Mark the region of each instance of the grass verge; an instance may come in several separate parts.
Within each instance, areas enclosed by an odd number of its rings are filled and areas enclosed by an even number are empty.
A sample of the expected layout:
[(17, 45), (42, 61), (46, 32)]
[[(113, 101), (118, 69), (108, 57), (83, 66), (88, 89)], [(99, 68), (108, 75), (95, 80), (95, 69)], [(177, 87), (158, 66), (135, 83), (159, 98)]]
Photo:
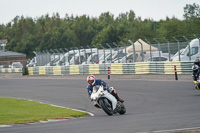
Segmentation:
[(36, 122), (41, 121), (45, 121), (49, 119), (61, 118), (68, 117), (80, 117), (88, 115), (86, 114), (88, 113), (77, 111), (75, 111), (71, 109), (57, 107), (46, 104), (41, 103), (33, 101), (26, 100), (24, 99), (4, 98), (1, 98), (0, 96), (0, 125), (12, 124), (19, 123)]

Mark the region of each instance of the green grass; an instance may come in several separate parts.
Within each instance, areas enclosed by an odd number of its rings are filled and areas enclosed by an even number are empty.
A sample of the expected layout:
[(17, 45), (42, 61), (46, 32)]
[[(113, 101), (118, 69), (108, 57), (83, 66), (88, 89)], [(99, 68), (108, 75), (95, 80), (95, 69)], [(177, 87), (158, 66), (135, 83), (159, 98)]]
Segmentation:
[(46, 104), (40, 103), (38, 102), (21, 99), (7, 98), (1, 98), (0, 96), (0, 125), (9, 124), (22, 123), (31, 122), (44, 121), (50, 119), (60, 118), (67, 117), (80, 117), (85, 116), (88, 114), (84, 112), (75, 111), (71, 109), (62, 108), (53, 106)]

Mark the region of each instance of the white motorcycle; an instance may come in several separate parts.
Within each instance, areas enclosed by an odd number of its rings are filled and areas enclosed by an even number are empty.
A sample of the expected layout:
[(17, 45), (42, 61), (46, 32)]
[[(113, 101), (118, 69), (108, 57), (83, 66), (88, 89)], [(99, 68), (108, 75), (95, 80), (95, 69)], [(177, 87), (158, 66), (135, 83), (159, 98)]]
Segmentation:
[(120, 102), (116, 100), (116, 98), (111, 94), (106, 90), (108, 89), (104, 89), (103, 85), (99, 85), (101, 86), (95, 86), (93, 87), (93, 91), (91, 95), (91, 100), (94, 101), (94, 106), (100, 108), (102, 108), (106, 114), (110, 116), (116, 113), (122, 114), (121, 115), (126, 113), (126, 109), (123, 103)]

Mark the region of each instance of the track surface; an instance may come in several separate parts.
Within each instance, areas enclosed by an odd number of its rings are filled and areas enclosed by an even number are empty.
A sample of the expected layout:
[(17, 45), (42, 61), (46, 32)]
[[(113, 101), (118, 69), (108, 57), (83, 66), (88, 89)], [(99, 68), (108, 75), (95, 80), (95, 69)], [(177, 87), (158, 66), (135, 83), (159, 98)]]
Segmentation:
[(200, 91), (194, 89), (194, 84), (190, 81), (168, 81), (130, 80), (129, 79), (123, 80), (105, 80), (109, 85), (115, 87), (120, 97), (122, 97), (125, 101), (125, 105), (127, 109), (127, 113), (124, 115), (107, 116), (102, 110), (94, 108), (87, 96), (86, 86), (87, 84), (85, 80), (63, 79), (0, 79), (0, 97), (5, 97), (24, 98), (42, 102), (72, 108), (78, 109), (91, 112), (95, 114), (94, 118), (90, 116), (83, 118), (58, 122), (42, 124), (24, 125), (15, 125), (11, 127), (4, 128), (0, 128), (0, 133), (125, 133), (148, 132), (163, 130), (180, 129), (185, 128), (200, 127)]

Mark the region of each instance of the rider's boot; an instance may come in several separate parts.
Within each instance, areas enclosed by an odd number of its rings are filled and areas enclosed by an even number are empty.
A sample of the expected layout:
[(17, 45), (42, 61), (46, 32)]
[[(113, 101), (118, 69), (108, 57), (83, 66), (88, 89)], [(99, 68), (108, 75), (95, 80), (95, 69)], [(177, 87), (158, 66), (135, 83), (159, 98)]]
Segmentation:
[(125, 101), (123, 99), (119, 98), (119, 97), (116, 91), (114, 89), (111, 93), (117, 100), (118, 101), (119, 101), (123, 103)]

